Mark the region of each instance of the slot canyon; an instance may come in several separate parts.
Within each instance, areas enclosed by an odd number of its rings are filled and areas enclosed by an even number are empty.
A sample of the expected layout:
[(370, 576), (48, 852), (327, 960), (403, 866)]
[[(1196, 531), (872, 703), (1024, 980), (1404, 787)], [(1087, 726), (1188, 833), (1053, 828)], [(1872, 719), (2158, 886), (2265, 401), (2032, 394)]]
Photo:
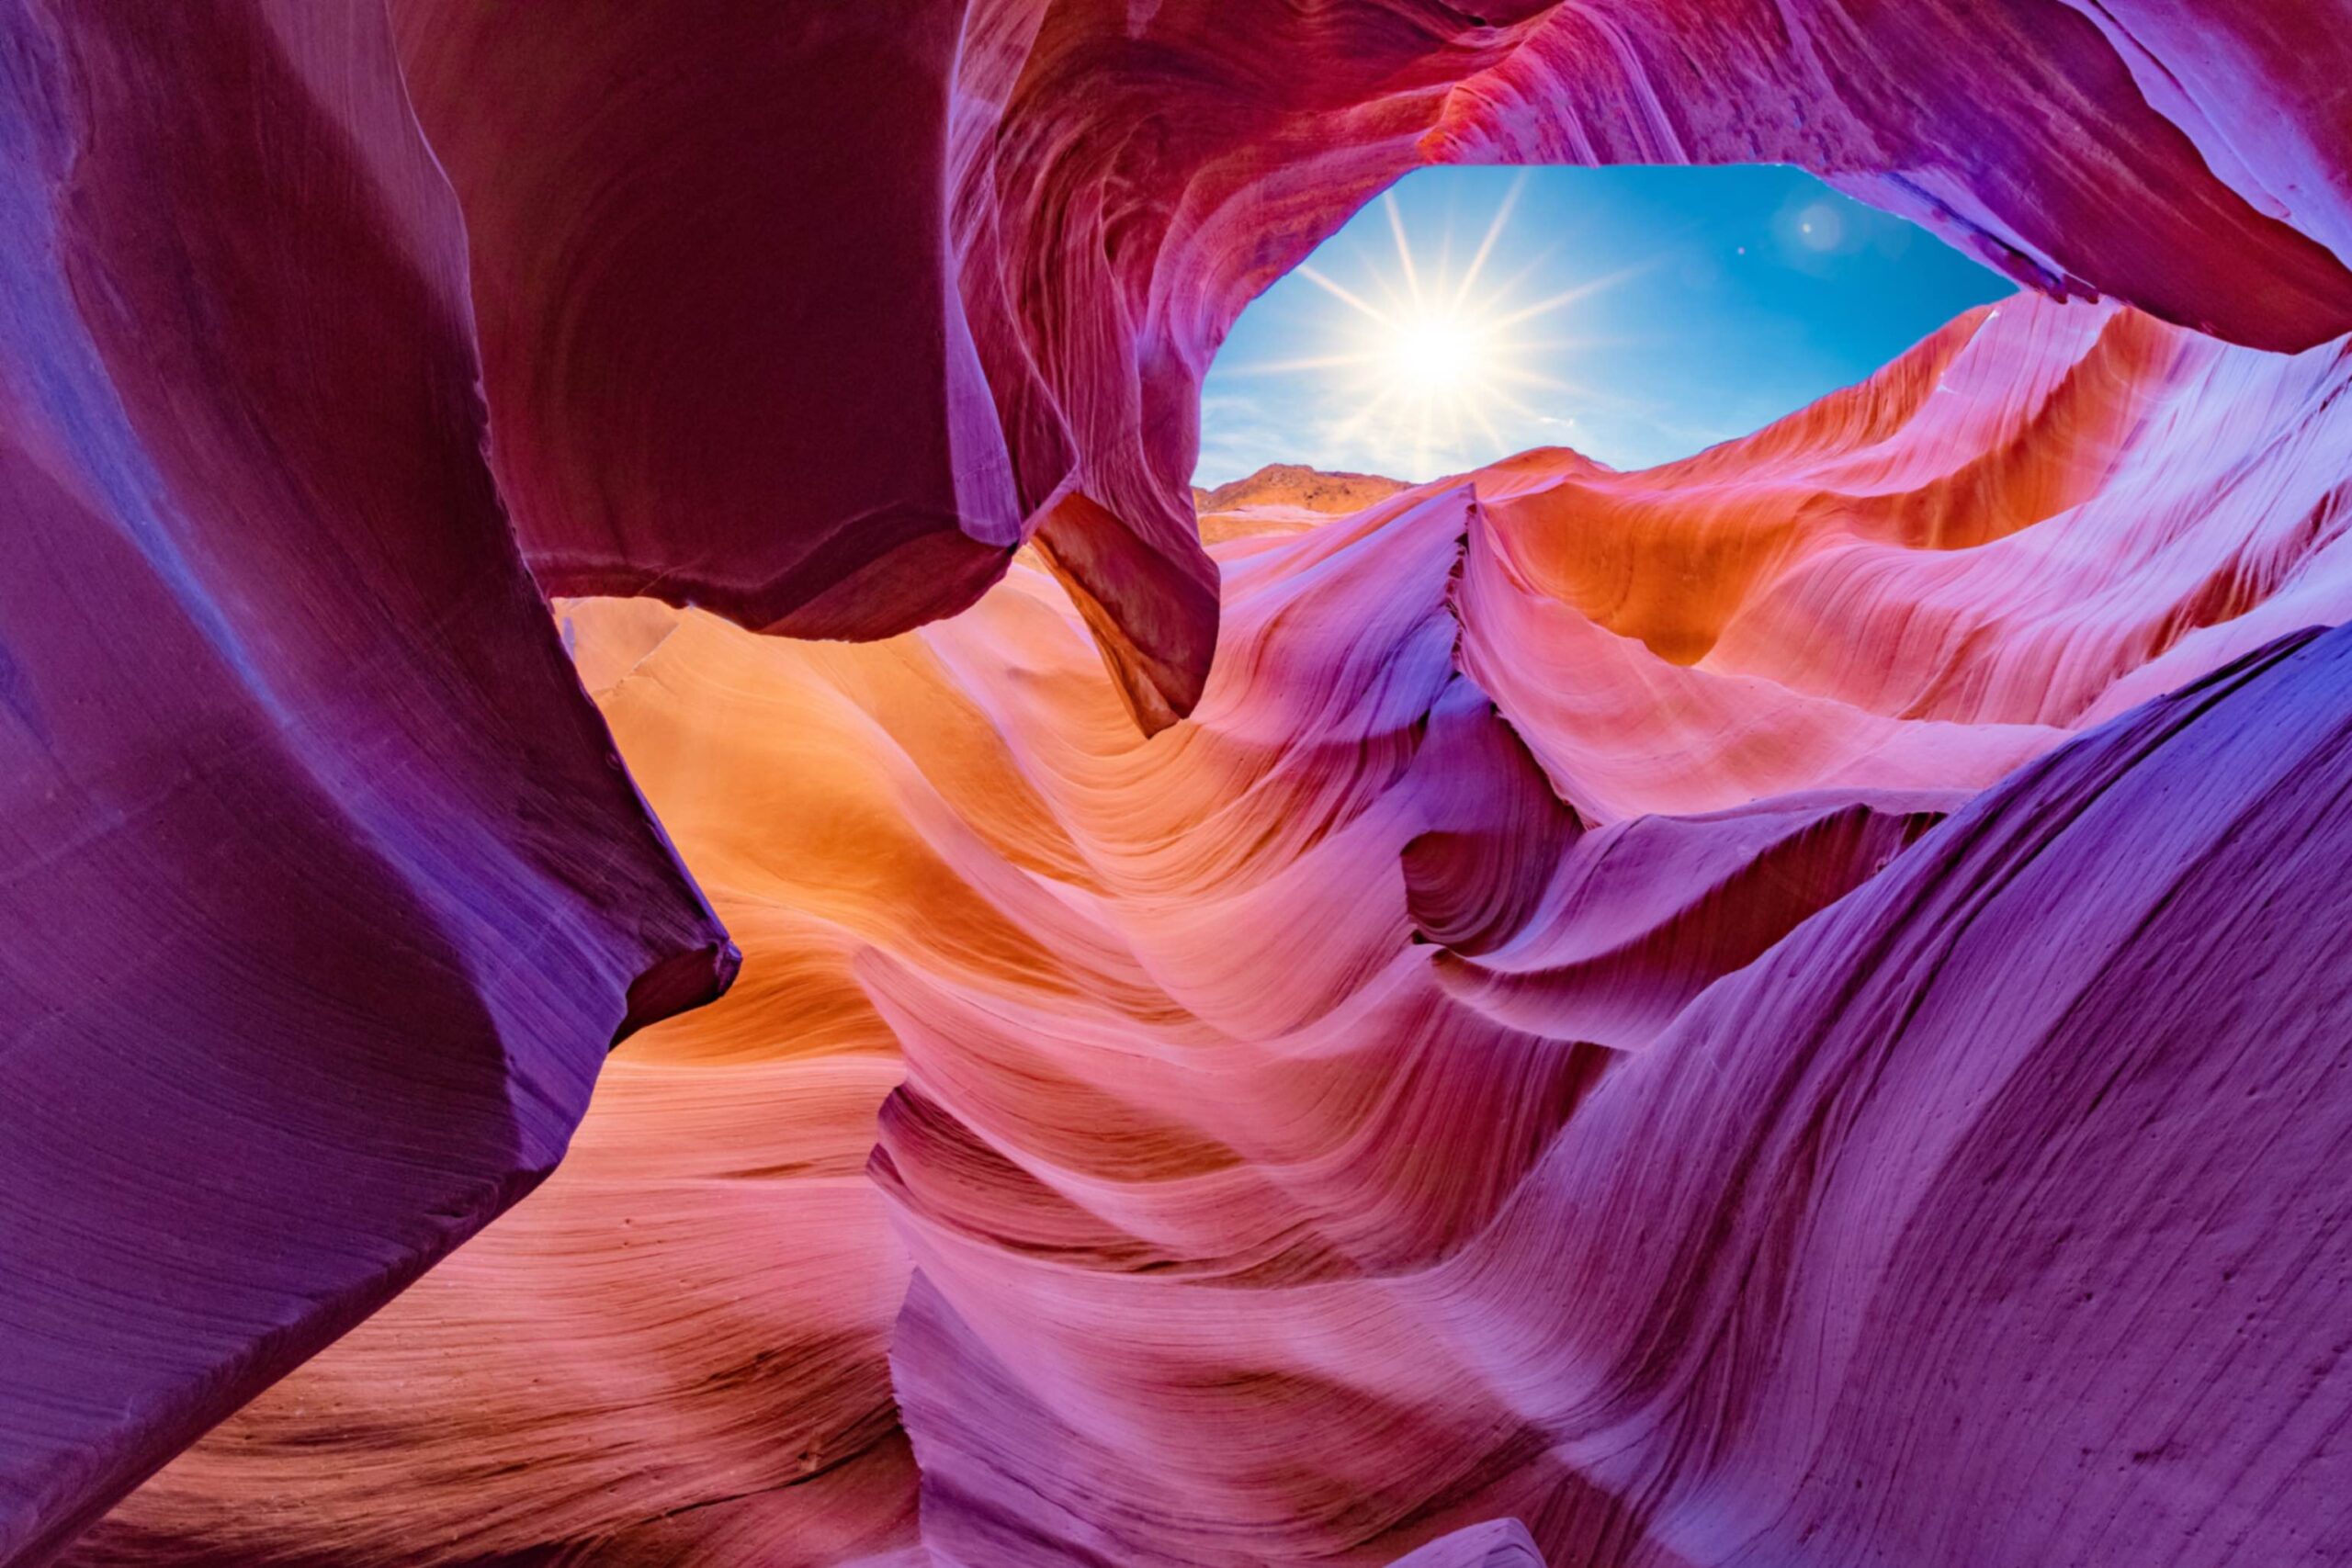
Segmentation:
[[(2352, 1562), (2352, 9), (2341, 0), (0, 0), (0, 1564), (119, 1568), (2247, 1568)], [(1559, 444), (1409, 481), (1291, 467), (1196, 491), (1204, 378), (1242, 310), (1403, 176), (1444, 165), (1796, 164), (2013, 281), (1850, 386), (1685, 457), (1623, 468)]]

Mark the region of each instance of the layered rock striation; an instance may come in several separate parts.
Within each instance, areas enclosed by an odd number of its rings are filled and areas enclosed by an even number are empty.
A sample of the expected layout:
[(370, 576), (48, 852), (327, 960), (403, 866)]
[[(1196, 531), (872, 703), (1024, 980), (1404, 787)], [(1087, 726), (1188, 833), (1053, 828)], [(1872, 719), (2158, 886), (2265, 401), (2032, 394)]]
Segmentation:
[(0, 1562), (40, 1562), (178, 1449), (372, 1311), (552, 1169), (612, 1040), (723, 989), (735, 954), (622, 767), (544, 615), (485, 462), (459, 214), (407, 111), (384, 18), (359, 6), (268, 5), (6, 8), (0, 23)]
[(1125, 1564), (2102, 1561), (2186, 1564), (2323, 1559), (2344, 1545), (2331, 1444), (2334, 1242), (2352, 1191), (2329, 1173), (2323, 1100), (2345, 1006), (2325, 846), (2352, 722), (2343, 618), (2346, 354), (2234, 349), (2114, 306), (2018, 299), (1965, 316), (1860, 388), (1685, 463), (1632, 475), (1540, 451), (1304, 529), (1222, 544), (1222, 647), (1201, 709), (1158, 737), (1138, 735), (1066, 592), (1024, 565), (957, 619), (869, 646), (790, 643), (638, 601), (568, 604), (564, 634), (638, 775), (746, 950), (746, 980), (724, 1004), (639, 1035), (614, 1063), (571, 1159), (539, 1196), (156, 1479), (85, 1542), (83, 1562), (614, 1561)]
[[(2340, 6), (2150, 0), (1492, 0), (1233, 6), (1225, 0), (929, 0), (889, 7), (604, 4), (499, 12), (438, 0), (5, 5), (0, 41), (0, 1562), (41, 1562), (217, 1421), (242, 1412), (74, 1549), (95, 1561), (1010, 1562), (1996, 1561), (2264, 1562), (2346, 1557), (2333, 1437), (2342, 1183), (2334, 1168), (2343, 654), (2342, 505), (2352, 243)], [(1555, 451), (1204, 547), (1188, 495), (1201, 374), (1242, 304), (1399, 174), (1431, 162), (1794, 161), (1986, 256), (2033, 292), (1955, 324), (1868, 385), (1686, 464), (1623, 476)], [(725, 989), (736, 951), (638, 790), (625, 750), (753, 954), (739, 1003), (633, 1040), (588, 1110), (611, 1043)], [(443, 1272), (424, 1273), (553, 1170), (583, 1113), (582, 1160)], [(571, 667), (541, 592), (662, 599), (571, 609)]]
[(1205, 688), (1221, 600), (1187, 502), (1203, 373), (1239, 310), (1387, 183), (1425, 164), (1795, 163), (1928, 226), (2041, 291), (2109, 295), (2240, 344), (2297, 351), (2352, 329), (2343, 110), (2326, 89), (2335, 37), (2319, 11), (2238, 3), (2199, 8), (2057, 0), (1905, 5), (1705, 0), (1231, 6), (1227, 0), (937, 0), (880, 12), (696, 1), (659, 9), (605, 3), (516, 20), (459, 0), (392, 0), (416, 109), (465, 206), (500, 476), (534, 567), (553, 592), (650, 593), (796, 636), (884, 636), (970, 604), (1027, 539), (1080, 604), (1140, 723), (1155, 729), (1193, 710)]

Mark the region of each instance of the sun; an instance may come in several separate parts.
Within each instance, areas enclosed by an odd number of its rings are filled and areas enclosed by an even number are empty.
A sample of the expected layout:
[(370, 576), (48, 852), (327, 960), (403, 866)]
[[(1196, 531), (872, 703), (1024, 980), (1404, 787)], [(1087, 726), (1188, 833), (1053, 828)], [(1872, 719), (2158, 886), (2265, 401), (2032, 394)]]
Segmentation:
[(1534, 367), (1577, 347), (1578, 340), (1535, 336), (1536, 324), (1630, 276), (1626, 272), (1527, 300), (1522, 287), (1546, 257), (1540, 254), (1515, 276), (1493, 282), (1486, 275), (1517, 204), (1523, 177), (1510, 185), (1458, 276), (1453, 271), (1454, 234), (1437, 235), (1435, 266), (1418, 256), (1393, 192), (1380, 197), (1396, 247), (1392, 264), (1370, 265), (1353, 288), (1308, 263), (1295, 273), (1348, 309), (1329, 327), (1329, 351), (1296, 359), (1233, 367), (1235, 376), (1311, 374), (1332, 379), (1351, 412), (1331, 434), (1336, 443), (1365, 438), (1396, 454), (1393, 462), (1428, 479), (1437, 458), (1467, 468), (1473, 433), (1485, 438), (1487, 461), (1502, 455), (1506, 445), (1496, 422), (1508, 413), (1532, 421), (1546, 418), (1527, 398), (1554, 401), (1589, 391)]
[(1418, 389), (1433, 393), (1449, 390), (1485, 373), (1485, 334), (1449, 314), (1399, 323), (1388, 335), (1386, 374), (1401, 388)]

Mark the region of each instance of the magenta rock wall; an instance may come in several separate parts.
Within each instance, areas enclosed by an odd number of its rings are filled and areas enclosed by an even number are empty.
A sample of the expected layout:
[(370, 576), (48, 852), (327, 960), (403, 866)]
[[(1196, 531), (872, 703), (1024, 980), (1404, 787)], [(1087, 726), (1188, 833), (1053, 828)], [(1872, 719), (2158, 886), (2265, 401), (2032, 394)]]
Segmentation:
[(614, 1038), (722, 989), (734, 953), (628, 779), (541, 610), (485, 463), (458, 212), (405, 107), (383, 18), (362, 6), (11, 7), (5, 20), (0, 346), (0, 1561), (38, 1562), (179, 1448), (377, 1307), (552, 1168)]
[(1214, 646), (1219, 599), (1187, 504), (1201, 374), (1239, 309), (1391, 179), (1424, 163), (1794, 162), (1928, 225), (2041, 289), (2106, 293), (2239, 343), (2297, 350), (2352, 329), (2352, 201), (2341, 171), (2345, 113), (2312, 61), (2332, 55), (2334, 6), (2310, 2), (2301, 28), (2250, 0), (2199, 6), (1723, 0), (1290, 6), (1212, 0), (929, 0), (918, 7), (796, 9), (704, 0), (649, 9), (608, 0), (520, 18), (459, 0), (391, 0), (418, 113), (465, 206), (500, 474), (533, 563), (554, 592), (650, 592), (794, 635), (876, 636), (966, 605), (1030, 538), (1084, 609), (1143, 725), (1160, 728), (1198, 703)]
[[(2346, 1458), (2352, 742), (2352, 15), (2327, 0), (1724, 0), (1566, 5), (1144, 0), (490, 7), (445, 0), (0, 4), (0, 1563), (1001, 1565), (2259, 1565), (2352, 1561)], [(1239, 308), (1385, 183), (1421, 163), (1794, 160), (1993, 260), (2029, 292), (1956, 321), (1863, 385), (1688, 461), (1633, 475), (1540, 450), (1304, 527), (1226, 517), (1206, 547), (1188, 500), (1201, 373)]]

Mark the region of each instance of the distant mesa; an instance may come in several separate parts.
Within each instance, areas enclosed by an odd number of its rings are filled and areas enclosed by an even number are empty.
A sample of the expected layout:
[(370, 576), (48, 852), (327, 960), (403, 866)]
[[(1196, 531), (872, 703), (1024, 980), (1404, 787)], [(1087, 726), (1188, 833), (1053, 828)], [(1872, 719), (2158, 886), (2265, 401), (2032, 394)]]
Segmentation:
[(1209, 490), (1193, 487), (1195, 508), (1204, 514), (1268, 506), (1287, 506), (1328, 515), (1351, 513), (1408, 487), (1405, 481), (1382, 476), (1341, 471), (1324, 471), (1301, 464), (1269, 463), (1247, 477)]
[(1350, 472), (1328, 472), (1300, 464), (1275, 463), (1210, 491), (1193, 486), (1192, 496), (1204, 544), (1255, 535), (1283, 535), (1299, 532), (1329, 517), (1350, 514), (1408, 488), (1408, 482), (1387, 477)]

